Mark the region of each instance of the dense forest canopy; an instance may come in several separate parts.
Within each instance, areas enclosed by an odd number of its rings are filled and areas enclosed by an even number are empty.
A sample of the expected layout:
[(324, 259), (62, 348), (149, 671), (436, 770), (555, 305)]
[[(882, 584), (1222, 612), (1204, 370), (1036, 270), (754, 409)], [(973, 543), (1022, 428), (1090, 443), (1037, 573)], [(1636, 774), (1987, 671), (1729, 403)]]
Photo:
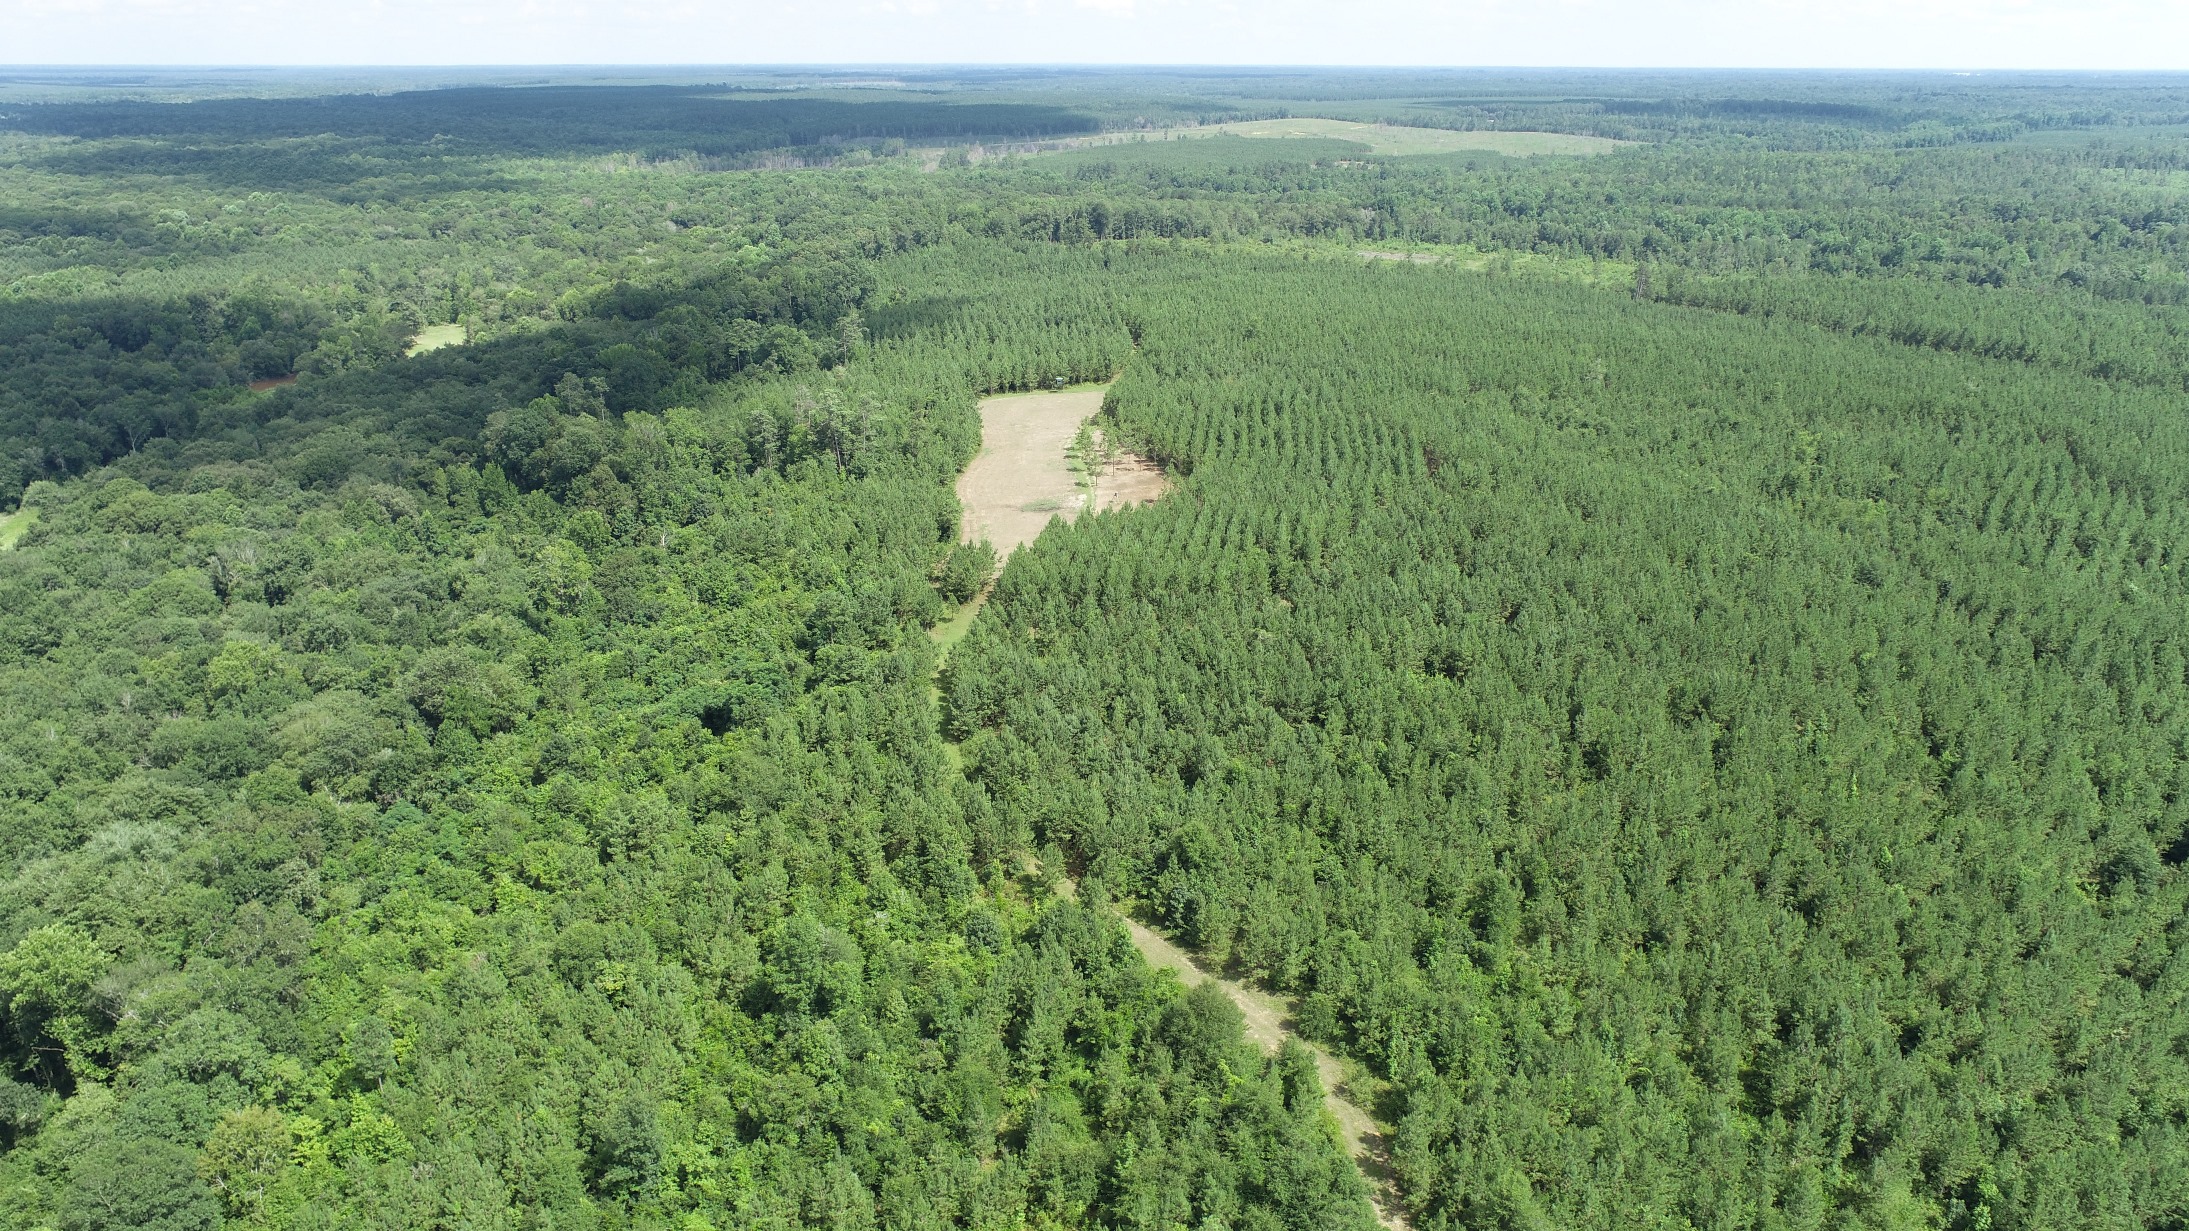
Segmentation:
[[(1415, 1227), (2180, 1228), (2189, 1218), (2189, 219), (2189, 81), (2161, 76), (993, 70), (856, 75), (792, 70), (622, 81), (49, 74), (0, 86), (0, 1221), (9, 1227), (1332, 1228), (1376, 1225), (1305, 1044), (1263, 1052), (1224, 993), (1150, 968), (1126, 915), (1289, 1002), (1298, 1038), (1344, 1057)], [(1112, 380), (1097, 428), (1170, 473), (1160, 502), (1057, 524), (1010, 558), (945, 667), (929, 633), (983, 591), (990, 555), (960, 546), (956, 476), (980, 448), (982, 394)], [(1197, 136), (1194, 125), (1275, 115), (1603, 136), (1630, 143), (1593, 158), (1381, 154), (1349, 141)]]
[(207, 100), (187, 105), (145, 101), (25, 104), (5, 116), (8, 125), (22, 132), (80, 138), (155, 138), (171, 141), (235, 144), (315, 137), (369, 138), (395, 145), (445, 145), (466, 152), (501, 156), (602, 151), (688, 150), (715, 155), (872, 139), (927, 140), (1046, 136), (1092, 130), (1093, 118), (1057, 107), (1022, 104), (872, 102), (770, 97), (724, 87), (542, 87), (480, 87), (312, 98)]

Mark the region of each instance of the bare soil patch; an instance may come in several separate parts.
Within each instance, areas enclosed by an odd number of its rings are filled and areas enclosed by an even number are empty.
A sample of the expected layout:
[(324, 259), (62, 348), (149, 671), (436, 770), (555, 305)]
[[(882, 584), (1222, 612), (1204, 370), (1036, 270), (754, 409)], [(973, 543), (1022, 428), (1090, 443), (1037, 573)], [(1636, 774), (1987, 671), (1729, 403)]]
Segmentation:
[(1153, 503), (1170, 489), (1169, 479), (1162, 469), (1150, 460), (1129, 452), (1110, 448), (1100, 431), (1093, 435), (1095, 460), (1090, 478), (1091, 505), (1098, 512)]
[(1221, 124), (1214, 131), (1249, 137), (1319, 137), (1354, 141), (1368, 145), (1375, 154), (1404, 155), (1483, 151), (1514, 157), (1549, 155), (1586, 156), (1607, 153), (1627, 143), (1601, 137), (1533, 131), (1464, 131), (1316, 118), (1299, 118)]
[[(1294, 118), (1127, 130), (968, 152), (968, 161), (978, 161), (981, 152), (990, 157), (1005, 153), (1037, 154), (1114, 146), (1131, 143), (1197, 139), (1218, 136), (1269, 139), (1341, 140), (1367, 146), (1371, 154), (1389, 156), (1483, 152), (1522, 159), (1541, 155), (1592, 156), (1610, 152), (1635, 142), (1586, 135), (1533, 131), (1465, 131), (1313, 117)], [(934, 170), (943, 151), (923, 151), (924, 169)], [(1365, 165), (1355, 160), (1340, 159), (1338, 165)]]
[(265, 392), (275, 388), (296, 384), (299, 378), (296, 374), (292, 373), (282, 376), (262, 379), (249, 382), (248, 387), (252, 392)]
[[(1074, 456), (1082, 431), (1099, 411), (1108, 386), (992, 397), (981, 402), (983, 448), (958, 480), (957, 491), (963, 511), (961, 538), (968, 543), (986, 539), (996, 550), (999, 562), (1039, 535), (1053, 517), (1073, 521), (1082, 511), (1132, 507), (1152, 502), (1168, 491), (1168, 479), (1156, 464), (1128, 452), (1105, 447), (1100, 431), (1092, 432), (1087, 456)], [(940, 648), (943, 662), (966, 633), (991, 592), (985, 588), (929, 633)]]
[(1068, 453), (1082, 425), (1100, 410), (1105, 389), (1097, 388), (991, 397), (980, 402), (983, 447), (959, 479), (957, 489), (963, 511), (962, 537), (967, 541), (989, 540), (1001, 558), (1038, 536), (1053, 516), (1074, 520), (1085, 499)]

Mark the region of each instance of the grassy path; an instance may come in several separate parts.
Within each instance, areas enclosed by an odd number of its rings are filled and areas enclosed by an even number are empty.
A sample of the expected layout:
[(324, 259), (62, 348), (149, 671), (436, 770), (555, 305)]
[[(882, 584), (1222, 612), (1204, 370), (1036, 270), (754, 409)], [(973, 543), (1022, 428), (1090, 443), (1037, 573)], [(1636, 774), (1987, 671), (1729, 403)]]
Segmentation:
[(12, 549), (37, 519), (37, 509), (25, 506), (12, 513), (0, 517), (0, 551)]

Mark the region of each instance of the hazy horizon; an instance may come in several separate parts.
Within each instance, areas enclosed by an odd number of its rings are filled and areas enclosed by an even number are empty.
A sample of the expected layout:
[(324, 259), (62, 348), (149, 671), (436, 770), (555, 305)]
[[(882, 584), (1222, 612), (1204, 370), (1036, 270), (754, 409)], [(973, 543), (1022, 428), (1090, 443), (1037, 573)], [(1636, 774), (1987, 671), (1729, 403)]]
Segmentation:
[(1667, 0), (1637, 5), (1608, 0), (1486, 1), (1457, 5), (1391, 0), (1343, 9), (1293, 0), (1250, 6), (1223, 0), (826, 0), (813, 4), (603, 4), (577, 0), (390, 0), (333, 11), (296, 0), (11, 0), (0, 12), (14, 34), (8, 67), (528, 67), (855, 66), (1485, 68), (1877, 71), (2178, 71), (2189, 66), (2189, 7), (2157, 0), (1948, 0), (1812, 2), (1808, 0)]

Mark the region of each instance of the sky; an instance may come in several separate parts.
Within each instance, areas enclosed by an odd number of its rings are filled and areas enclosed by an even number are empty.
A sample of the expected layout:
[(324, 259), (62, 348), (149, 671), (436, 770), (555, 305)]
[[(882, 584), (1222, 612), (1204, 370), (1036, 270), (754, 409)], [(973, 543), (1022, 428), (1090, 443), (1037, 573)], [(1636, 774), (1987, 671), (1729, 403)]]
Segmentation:
[(0, 0), (0, 64), (260, 64), (293, 65), (1044, 63), (1668, 67), (2189, 69), (2189, 0), (1231, 0), (514, 0)]

